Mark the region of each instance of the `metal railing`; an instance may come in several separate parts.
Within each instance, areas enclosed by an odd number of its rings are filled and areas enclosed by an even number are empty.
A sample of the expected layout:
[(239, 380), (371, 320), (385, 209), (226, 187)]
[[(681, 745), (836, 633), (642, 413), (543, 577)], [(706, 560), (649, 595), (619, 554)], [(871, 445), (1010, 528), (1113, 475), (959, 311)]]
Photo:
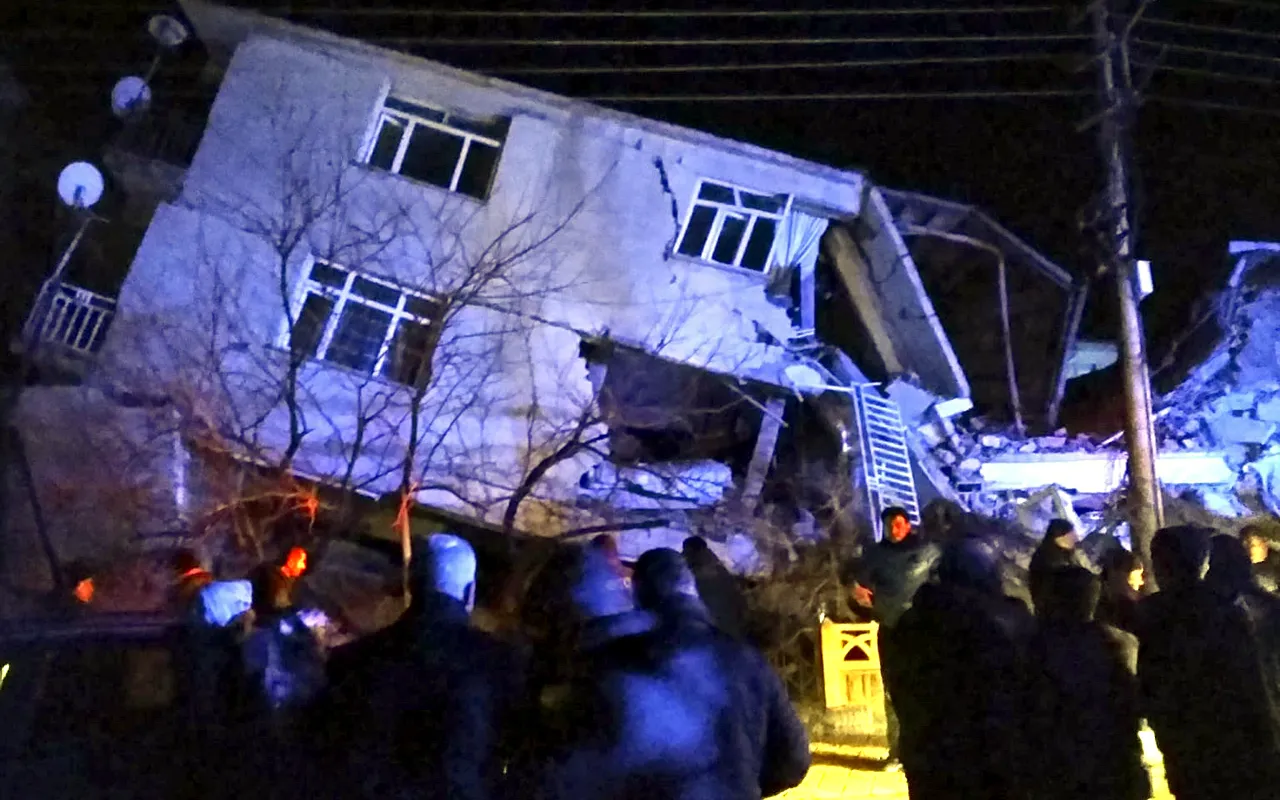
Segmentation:
[(37, 329), (40, 344), (48, 344), (82, 355), (92, 355), (100, 349), (116, 310), (116, 300), (70, 284), (62, 283), (55, 286), (46, 285), (42, 289), (32, 318), (28, 322), (28, 330)]

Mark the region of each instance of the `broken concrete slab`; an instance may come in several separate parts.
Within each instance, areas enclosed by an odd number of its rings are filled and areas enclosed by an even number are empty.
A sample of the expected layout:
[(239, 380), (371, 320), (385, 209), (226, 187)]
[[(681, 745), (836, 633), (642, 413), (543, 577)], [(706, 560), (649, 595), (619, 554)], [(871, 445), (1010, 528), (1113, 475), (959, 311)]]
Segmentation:
[(1054, 436), (1038, 437), (1035, 441), (1040, 448), (1047, 449), (1060, 449), (1066, 447), (1068, 440), (1065, 435), (1056, 435)]
[(1215, 440), (1221, 445), (1240, 444), (1265, 444), (1275, 433), (1278, 426), (1274, 423), (1228, 415), (1218, 415), (1209, 422)]
[(934, 412), (943, 419), (949, 419), (973, 409), (974, 405), (972, 399), (965, 397), (960, 397), (948, 400), (940, 401), (935, 404), (933, 408)]
[[(1031, 490), (1055, 484), (1069, 490), (1089, 494), (1105, 494), (1116, 491), (1124, 484), (1128, 454), (1119, 451), (1094, 453), (1043, 453), (1026, 455), (1014, 454), (1000, 456), (981, 463), (980, 471), (987, 489), (994, 491)], [(1162, 482), (1172, 485), (1195, 485), (1228, 484), (1235, 482), (1237, 472), (1228, 466), (1221, 453), (1161, 453), (1157, 460), (1157, 473)]]
[(925, 390), (906, 381), (900, 379), (892, 382), (885, 389), (886, 393), (897, 405), (904, 424), (910, 427), (918, 427), (925, 421), (928, 411), (936, 405), (938, 401), (937, 396)]
[(988, 434), (980, 437), (980, 443), (984, 448), (993, 449), (1000, 449), (1004, 447), (1008, 444), (1008, 440), (1001, 436), (993, 434)]

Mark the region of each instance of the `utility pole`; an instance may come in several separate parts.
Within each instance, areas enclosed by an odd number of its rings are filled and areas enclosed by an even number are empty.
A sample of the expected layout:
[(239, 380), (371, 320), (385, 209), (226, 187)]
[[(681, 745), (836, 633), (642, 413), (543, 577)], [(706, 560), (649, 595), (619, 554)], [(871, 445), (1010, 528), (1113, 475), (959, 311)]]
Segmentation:
[[(1133, 548), (1145, 568), (1149, 586), (1154, 585), (1150, 556), (1150, 543), (1163, 518), (1162, 498), (1156, 473), (1157, 448), (1153, 424), (1151, 389), (1145, 342), (1134, 276), (1133, 240), (1127, 163), (1129, 126), (1136, 106), (1128, 55), (1128, 39), (1135, 17), (1123, 16), (1114, 9), (1117, 0), (1094, 0), (1090, 10), (1093, 22), (1101, 109), (1096, 119), (1106, 179), (1103, 217), (1107, 242), (1102, 268), (1114, 276), (1118, 295), (1120, 326), (1120, 354), (1125, 390), (1125, 439), (1128, 452), (1128, 513)], [(1145, 0), (1136, 15), (1140, 15), (1150, 0)]]

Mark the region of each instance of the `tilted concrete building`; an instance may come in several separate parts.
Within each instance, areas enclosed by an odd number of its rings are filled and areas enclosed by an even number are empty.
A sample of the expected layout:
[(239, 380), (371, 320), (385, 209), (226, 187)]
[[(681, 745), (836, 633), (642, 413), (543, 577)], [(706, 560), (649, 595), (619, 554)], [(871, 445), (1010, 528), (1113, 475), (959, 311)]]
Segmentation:
[[(44, 326), (47, 345), (85, 354), (81, 386), (31, 391), (24, 406), (36, 420), (54, 406), (47, 394), (148, 409), (171, 457), (157, 489), (171, 501), (153, 527), (181, 527), (218, 509), (214, 464), (281, 466), (320, 485), (381, 498), (408, 484), (423, 507), (543, 536), (616, 526), (633, 549), (700, 530), (697, 513), (728, 504), (752, 518), (764, 503), (789, 506), (789, 522), (813, 514), (871, 520), (873, 508), (902, 503), (919, 510), (913, 478), (925, 478), (902, 437), (896, 404), (872, 385), (906, 377), (947, 415), (969, 407), (970, 387), (884, 195), (866, 176), (549, 94), (242, 11), (186, 0), (183, 7), (220, 72), (220, 84), (191, 163), (160, 169), (138, 157), (108, 161), (152, 217), (110, 316), (84, 334), (73, 297)], [(1078, 312), (1075, 297), (1061, 308), (1071, 338)], [(1037, 385), (1061, 388), (1056, 367)]]

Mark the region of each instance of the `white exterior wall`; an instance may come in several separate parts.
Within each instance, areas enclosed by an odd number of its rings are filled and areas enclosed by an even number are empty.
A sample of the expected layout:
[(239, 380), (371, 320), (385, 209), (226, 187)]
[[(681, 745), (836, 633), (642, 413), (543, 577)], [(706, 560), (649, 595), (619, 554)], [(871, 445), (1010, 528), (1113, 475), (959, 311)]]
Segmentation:
[[(578, 347), (581, 335), (606, 335), (668, 358), (723, 372), (758, 373), (781, 360), (781, 350), (761, 343), (760, 329), (783, 341), (793, 332), (784, 311), (766, 300), (764, 275), (665, 255), (679, 234), (672, 198), (682, 225), (699, 177), (729, 182), (764, 194), (785, 193), (841, 217), (859, 214), (862, 178), (739, 144), (566, 102), (554, 105), (478, 83), (480, 78), (361, 49), (253, 36), (237, 49), (177, 203), (159, 208), (122, 290), (116, 320), (104, 348), (105, 375), (131, 388), (171, 395), (189, 413), (242, 433), (233, 446), (269, 462), (287, 440), (288, 415), (277, 396), (286, 356), (280, 348), (286, 298), (293, 299), (310, 255), (328, 255), (352, 269), (386, 276), (409, 288), (448, 293), (476, 266), (485, 247), (506, 257), (545, 239), (503, 270), (509, 281), (488, 287), (449, 324), (440, 352), (467, 355), (441, 365), (430, 398), (437, 480), (500, 517), (500, 500), (592, 395)], [(469, 115), (503, 114), (513, 118), (489, 200), (485, 203), (358, 165), (387, 93)], [(387, 405), (369, 425), (355, 480), (365, 491), (393, 491), (407, 444), (405, 389), (316, 361), (302, 370), (307, 433), (296, 465), (302, 473), (333, 479), (344, 473), (362, 408)], [(548, 475), (543, 493), (568, 500), (586, 463), (578, 459)], [(466, 510), (449, 491), (424, 492), (423, 500)], [(351, 231), (377, 231), (377, 246)], [(295, 233), (296, 247), (272, 247)]]

